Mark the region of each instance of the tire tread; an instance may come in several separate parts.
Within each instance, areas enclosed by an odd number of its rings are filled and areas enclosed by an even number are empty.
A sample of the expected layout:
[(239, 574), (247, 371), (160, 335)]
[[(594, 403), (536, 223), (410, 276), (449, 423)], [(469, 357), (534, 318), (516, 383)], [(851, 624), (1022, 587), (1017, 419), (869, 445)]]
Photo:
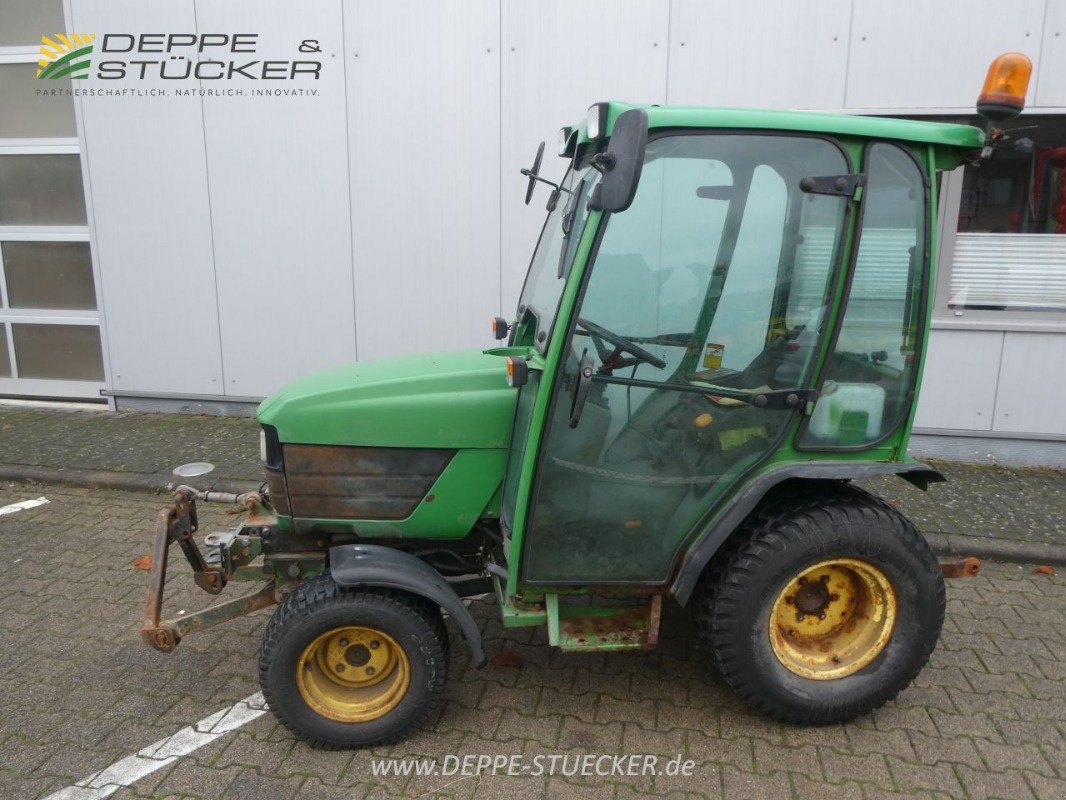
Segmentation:
[(727, 684), (748, 707), (777, 721), (803, 725), (831, 724), (865, 714), (891, 700), (912, 682), (930, 658), (937, 638), (924, 642), (921, 657), (901, 679), (868, 696), (864, 701), (833, 709), (811, 708), (801, 712), (768, 699), (749, 678), (749, 669), (728, 636), (738, 628), (738, 613), (751, 599), (745, 587), (750, 578), (768, 567), (776, 553), (784, 552), (799, 539), (810, 552), (822, 552), (826, 545), (824, 533), (842, 526), (862, 527), (889, 522), (901, 543), (915, 554), (939, 590), (935, 599), (936, 631), (942, 625), (947, 601), (935, 554), (913, 524), (885, 501), (857, 487), (843, 484), (814, 491), (788, 488), (755, 510), (709, 564), (696, 591), (696, 617), (702, 643), (711, 651), (713, 662)]
[(350, 598), (359, 598), (369, 604), (417, 615), (433, 630), (433, 639), (424, 644), (431, 658), (444, 667), (435, 671), (429, 690), (430, 702), (423, 704), (419, 713), (402, 728), (373, 742), (373, 747), (394, 744), (422, 726), (438, 711), (442, 701), (450, 651), (448, 634), (438, 608), (422, 598), (405, 592), (378, 588), (350, 589), (338, 586), (328, 575), (301, 582), (280, 604), (265, 629), (259, 656), (260, 682), (265, 701), (282, 724), (299, 739), (318, 749), (329, 750), (349, 749), (352, 745), (332, 741), (309, 733), (298, 726), (283, 712), (281, 704), (274, 702), (278, 688), (269, 677), (271, 663), (285, 633), (295, 623), (310, 616), (320, 607)]

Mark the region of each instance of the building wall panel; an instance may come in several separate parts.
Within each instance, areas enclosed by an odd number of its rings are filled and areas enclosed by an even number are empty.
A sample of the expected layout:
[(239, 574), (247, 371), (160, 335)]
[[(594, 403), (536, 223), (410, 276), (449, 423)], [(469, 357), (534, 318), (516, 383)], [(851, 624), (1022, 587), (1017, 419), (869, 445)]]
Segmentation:
[[(198, 101), (180, 104), (170, 97), (80, 96), (82, 156), (87, 161), (93, 213), (92, 226), (100, 276), (99, 303), (106, 330), (113, 390), (222, 395), (223, 381), (202, 116)], [(193, 31), (196, 25), (192, 0), (155, 4), (126, 0), (105, 3), (71, 0), (71, 22), (75, 31), (145, 33), (163, 30)], [(90, 79), (78, 82), (78, 88), (95, 91), (122, 88), (159, 89), (170, 83), (156, 78), (136, 83)]]
[(803, 108), (839, 108), (843, 105), (848, 53), (849, 0), (756, 0), (740, 3), (723, 0), (675, 0), (672, 5), (668, 102), (675, 104), (709, 105), (730, 107)]
[(1066, 362), (1066, 335), (1054, 333), (1006, 332), (1000, 370), (993, 431), (1003, 432), (1066, 435), (1066, 419), (1062, 399), (1066, 394), (1066, 372), (1061, 368)]
[[(263, 396), (276, 390), (288, 379), (322, 368), (351, 362), (356, 356), (353, 290), (341, 6), (336, 0), (310, 0), (297, 6), (283, 0), (196, 0), (197, 25), (201, 33), (224, 33), (248, 30), (259, 34), (255, 59), (322, 59), (319, 79), (201, 81), (204, 89), (241, 88), (246, 96), (188, 99), (191, 104), (202, 104), (210, 194), (226, 395)], [(256, 90), (317, 90), (317, 95), (250, 96)], [(305, 38), (316, 38), (323, 52), (300, 54), (297, 46)]]
[(578, 3), (561, 0), (533, 3), (502, 0), (502, 88), (499, 107), (502, 169), (500, 191), (501, 225), (502, 314), (509, 319), (514, 314), (525, 273), (546, 215), (545, 205), (550, 189), (540, 186), (528, 208), (523, 203), (527, 181), (518, 171), (531, 165), (538, 142), (547, 142), (542, 174), (551, 180), (562, 178), (567, 162), (557, 156), (557, 133), (561, 127), (579, 122), (588, 106), (602, 100), (623, 100), (638, 103), (662, 103), (666, 102), (669, 0), (600, 0)]
[(499, 3), (488, 0), (434, 2), (361, 0), (344, 5), (351, 197), (358, 352), (360, 360), (405, 353), (492, 344), (488, 321), (500, 308), (500, 53)]
[(996, 385), (1003, 345), (1003, 333), (998, 331), (981, 331), (936, 329), (931, 331), (928, 351), (914, 424), (915, 428), (984, 431), (991, 430), (996, 399)]
[(926, 0), (896, 0), (890, 3), (854, 1), (846, 100), (849, 109), (972, 109), (991, 59), (1003, 52), (1013, 50), (1023, 51), (1037, 61), (1046, 0), (1015, 0), (1008, 9), (998, 0), (971, 0), (965, 3), (943, 2), (931, 3)]
[(1060, 0), (1046, 0), (1047, 4), (1042, 40), (1039, 69), (1031, 90), (1032, 105), (1040, 106), (1066, 106), (1066, 48), (1066, 4)]

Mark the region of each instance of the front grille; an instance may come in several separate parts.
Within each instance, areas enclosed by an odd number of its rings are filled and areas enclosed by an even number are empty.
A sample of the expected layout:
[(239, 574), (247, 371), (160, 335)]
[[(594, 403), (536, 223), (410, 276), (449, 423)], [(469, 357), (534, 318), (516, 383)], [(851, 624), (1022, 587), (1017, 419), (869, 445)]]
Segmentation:
[(283, 446), (285, 470), (284, 480), (292, 516), (300, 518), (333, 519), (401, 519), (410, 515), (456, 452), (452, 449), (386, 448), (297, 444)]

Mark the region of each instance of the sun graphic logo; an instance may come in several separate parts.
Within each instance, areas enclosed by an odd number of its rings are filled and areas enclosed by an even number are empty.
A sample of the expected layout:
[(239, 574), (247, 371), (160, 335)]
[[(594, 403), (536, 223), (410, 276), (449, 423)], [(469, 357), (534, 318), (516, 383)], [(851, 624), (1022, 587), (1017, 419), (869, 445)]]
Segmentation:
[(41, 79), (54, 79), (66, 77), (72, 79), (88, 79), (90, 62), (95, 34), (67, 34), (57, 33), (52, 36), (42, 36), (36, 78)]

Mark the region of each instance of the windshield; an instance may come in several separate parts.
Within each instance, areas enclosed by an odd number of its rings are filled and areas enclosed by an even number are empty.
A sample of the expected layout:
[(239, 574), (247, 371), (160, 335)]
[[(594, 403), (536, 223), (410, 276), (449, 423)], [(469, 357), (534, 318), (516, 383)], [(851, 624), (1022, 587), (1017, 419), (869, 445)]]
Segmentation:
[(666, 136), (649, 142), (641, 183), (632, 207), (623, 214), (613, 215), (603, 235), (579, 314), (577, 352), (592, 344), (602, 372), (612, 372), (633, 359), (613, 354), (618, 342), (606, 345), (598, 327), (648, 351), (662, 366), (640, 358), (634, 377), (662, 381), (703, 380), (738, 387), (795, 387), (806, 368), (825, 315), (829, 283), (847, 203), (844, 197), (803, 193), (798, 186), (803, 177), (847, 174), (846, 158), (836, 145), (821, 138), (723, 134)]
[(587, 203), (589, 195), (599, 176), (591, 167), (583, 170), (569, 170), (563, 180), (561, 193), (554, 209), (550, 211), (531, 262), (518, 307), (519, 322), (529, 319), (535, 328), (534, 342), (542, 352), (546, 349), (550, 332), (573, 257), (588, 217)]

